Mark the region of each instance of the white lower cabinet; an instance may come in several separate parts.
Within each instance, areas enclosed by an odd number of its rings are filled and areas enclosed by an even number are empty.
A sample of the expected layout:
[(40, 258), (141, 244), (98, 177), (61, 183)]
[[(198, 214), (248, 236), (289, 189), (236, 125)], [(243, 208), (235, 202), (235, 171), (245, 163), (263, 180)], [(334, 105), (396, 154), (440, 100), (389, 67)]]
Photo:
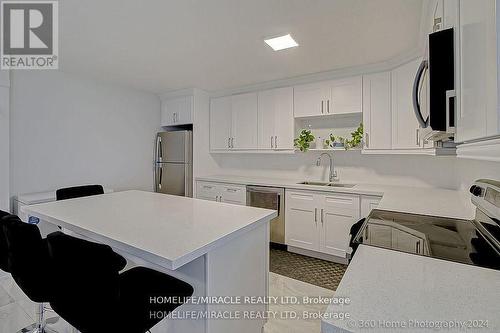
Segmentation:
[(221, 183), (209, 182), (197, 181), (196, 188), (196, 198), (201, 199), (220, 202), (235, 204), (240, 205), (246, 205), (246, 186), (242, 185), (234, 184)]
[(324, 253), (345, 258), (349, 248), (349, 235), (350, 227), (360, 218), (359, 206), (360, 200), (358, 195), (290, 190), (286, 190), (286, 244), (295, 247)]

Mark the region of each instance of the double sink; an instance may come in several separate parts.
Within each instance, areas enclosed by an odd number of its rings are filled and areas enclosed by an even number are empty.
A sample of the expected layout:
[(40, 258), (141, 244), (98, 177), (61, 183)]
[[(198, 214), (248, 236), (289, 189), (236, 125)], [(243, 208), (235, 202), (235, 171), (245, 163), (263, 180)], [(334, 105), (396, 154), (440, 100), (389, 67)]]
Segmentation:
[(308, 181), (304, 181), (297, 184), (304, 185), (321, 186), (334, 187), (347, 188), (351, 188), (355, 186), (357, 184), (348, 184), (340, 183), (322, 182)]

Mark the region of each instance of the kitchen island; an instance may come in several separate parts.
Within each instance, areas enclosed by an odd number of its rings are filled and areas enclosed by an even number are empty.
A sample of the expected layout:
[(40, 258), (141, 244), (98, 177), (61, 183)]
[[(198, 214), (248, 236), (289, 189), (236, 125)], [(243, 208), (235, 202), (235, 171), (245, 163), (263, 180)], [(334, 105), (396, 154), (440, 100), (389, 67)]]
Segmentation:
[(499, 304), (500, 292), (500, 271), (496, 270), (385, 249), (364, 245), (360, 245), (335, 293), (335, 297), (350, 301), (342, 303), (331, 302), (323, 316), (321, 326), (321, 333), (392, 332), (435, 332), (439, 331), (452, 332), (500, 332)]
[[(275, 211), (141, 191), (124, 191), (107, 194), (28, 206), (23, 209), (24, 213), (59, 226), (76, 236), (109, 245), (129, 261), (127, 269), (135, 265), (146, 266), (166, 273), (191, 284), (195, 289), (193, 301), (202, 297), (206, 300), (212, 297), (231, 296), (233, 301), (248, 296), (265, 298), (268, 294), (269, 246), (269, 221), (278, 215)], [(152, 332), (242, 332), (254, 333), (261, 332), (265, 319), (258, 315), (268, 308), (264, 302), (237, 304), (242, 302), (220, 302), (220, 298), (212, 302), (194, 301), (175, 310), (171, 318), (164, 320), (153, 328)], [(242, 316), (230, 319), (220, 319), (222, 315)]]

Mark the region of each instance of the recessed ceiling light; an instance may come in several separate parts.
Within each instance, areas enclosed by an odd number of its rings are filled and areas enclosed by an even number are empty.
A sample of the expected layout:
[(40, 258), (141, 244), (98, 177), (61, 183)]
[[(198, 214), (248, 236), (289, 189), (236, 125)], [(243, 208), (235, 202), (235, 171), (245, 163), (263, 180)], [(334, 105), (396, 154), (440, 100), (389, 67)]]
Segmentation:
[(288, 34), (283, 36), (267, 39), (264, 41), (275, 51), (277, 51), (289, 48), (296, 47), (299, 45), (291, 36), (292, 35)]

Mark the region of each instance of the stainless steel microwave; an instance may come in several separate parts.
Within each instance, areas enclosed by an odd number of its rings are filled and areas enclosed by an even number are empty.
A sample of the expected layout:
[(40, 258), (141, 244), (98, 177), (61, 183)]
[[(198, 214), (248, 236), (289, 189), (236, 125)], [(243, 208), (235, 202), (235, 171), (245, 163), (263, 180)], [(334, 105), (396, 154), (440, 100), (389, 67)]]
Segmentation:
[[(426, 140), (441, 141), (448, 141), (453, 139), (455, 131), (455, 72), (454, 29), (450, 28), (429, 34), (428, 41), (428, 58), (423, 60), (417, 71), (413, 87), (413, 106), (416, 117), (422, 129), (423, 138)], [(423, 80), (426, 75), (428, 75), (429, 90), (428, 109), (428, 115), (423, 115), (420, 95), (421, 95)]]

